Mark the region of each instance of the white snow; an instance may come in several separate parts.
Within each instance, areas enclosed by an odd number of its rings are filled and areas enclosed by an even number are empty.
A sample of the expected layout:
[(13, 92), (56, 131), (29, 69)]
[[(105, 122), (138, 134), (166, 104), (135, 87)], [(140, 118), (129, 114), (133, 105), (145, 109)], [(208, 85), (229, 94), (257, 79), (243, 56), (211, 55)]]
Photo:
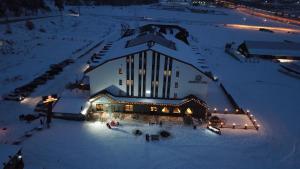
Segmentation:
[[(36, 30), (31, 32), (23, 30), (23, 22), (12, 24), (14, 34), (10, 35), (0, 34), (0, 39), (6, 39), (16, 41), (14, 47), (18, 53), (0, 56), (1, 94), (5, 93), (32, 79), (40, 73), (46, 70), (49, 65), (70, 57), (77, 58), (72, 54), (79, 48), (83, 48), (83, 53), (95, 44), (104, 40), (103, 44), (109, 41), (114, 41), (118, 39), (120, 34), (120, 23), (127, 24), (133, 27), (149, 23), (179, 24), (188, 30), (193, 40), (192, 45), (198, 48), (201, 56), (209, 68), (220, 80), (240, 105), (245, 109), (250, 109), (257, 118), (262, 126), (259, 131), (253, 130), (242, 130), (222, 129), (222, 136), (217, 135), (201, 127), (194, 131), (191, 127), (176, 125), (162, 127), (172, 132), (172, 138), (155, 142), (146, 143), (144, 137), (136, 137), (131, 134), (132, 130), (138, 128), (144, 132), (155, 133), (161, 129), (157, 126), (151, 126), (141, 123), (126, 123), (121, 121), (122, 127), (112, 130), (108, 130), (104, 123), (80, 122), (64, 121), (55, 119), (51, 128), (37, 133), (22, 142), (24, 156), (25, 168), (32, 169), (53, 169), (62, 168), (67, 169), (92, 168), (143, 168), (147, 169), (160, 168), (183, 168), (187, 169), (202, 168), (232, 168), (251, 169), (255, 168), (290, 169), (300, 168), (299, 156), (300, 130), (299, 119), (300, 80), (278, 72), (279, 65), (273, 62), (260, 60), (256, 62), (238, 62), (224, 52), (225, 43), (232, 42), (241, 43), (245, 40), (272, 41), (299, 41), (299, 34), (281, 33), (269, 33), (251, 30), (243, 30), (224, 27), (226, 23), (286, 27), (299, 29), (299, 27), (271, 21), (264, 22), (262, 18), (242, 14), (230, 9), (212, 8), (227, 14), (223, 15), (200, 14), (181, 11), (172, 11), (157, 9), (153, 6), (105, 7), (81, 7), (82, 15), (78, 17), (64, 16), (63, 26), (60, 25), (60, 18), (51, 18), (34, 21), (36, 28), (42, 27), (46, 28), (47, 33), (40, 33)], [(33, 112), (34, 104), (40, 100), (40, 96), (55, 93), (62, 93), (67, 82), (78, 80), (87, 61), (94, 52), (99, 52), (102, 46), (100, 46), (65, 69), (61, 74), (37, 89), (29, 99), (20, 104), (9, 101), (0, 101), (0, 127), (8, 127), (7, 132), (0, 134), (0, 143), (10, 143), (22, 136), (27, 131), (39, 125), (38, 120), (29, 124), (18, 121), (18, 115)], [(227, 101), (215, 96), (207, 99), (211, 106), (222, 110), (227, 105)], [(209, 93), (220, 93), (217, 88)], [(0, 25), (1, 33), (6, 25)], [(55, 26), (49, 21), (55, 21)], [(42, 46), (35, 45), (42, 42)], [(89, 42), (93, 43), (86, 46)], [(146, 17), (151, 19), (142, 19)]]
[(20, 147), (18, 146), (9, 145), (5, 144), (0, 144), (0, 160), (1, 164), (6, 163), (9, 161), (9, 156), (14, 156), (20, 149)]

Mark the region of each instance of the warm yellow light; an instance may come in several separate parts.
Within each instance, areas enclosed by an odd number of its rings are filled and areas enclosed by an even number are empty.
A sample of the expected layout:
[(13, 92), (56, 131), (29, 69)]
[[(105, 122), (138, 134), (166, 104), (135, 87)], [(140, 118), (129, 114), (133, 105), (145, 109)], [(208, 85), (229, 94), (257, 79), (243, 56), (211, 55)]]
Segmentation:
[(236, 29), (253, 30), (266, 29), (278, 32), (291, 32), (300, 33), (300, 30), (296, 29), (288, 28), (281, 27), (277, 27), (261, 26), (248, 25), (236, 24), (226, 24), (227, 27)]
[(176, 113), (180, 113), (180, 109), (178, 108), (179, 107), (175, 108), (173, 112)]
[(166, 107), (165, 106), (162, 110), (162, 112), (167, 113), (169, 113), (169, 109)]
[(187, 108), (186, 113), (187, 114), (192, 114), (192, 112), (190, 108)]

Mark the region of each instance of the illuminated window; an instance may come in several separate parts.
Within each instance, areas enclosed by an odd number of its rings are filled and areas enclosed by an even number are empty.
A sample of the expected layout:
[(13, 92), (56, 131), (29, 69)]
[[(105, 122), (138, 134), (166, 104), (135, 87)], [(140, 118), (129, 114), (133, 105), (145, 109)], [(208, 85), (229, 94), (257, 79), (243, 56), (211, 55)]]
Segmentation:
[(173, 113), (180, 113), (180, 110), (177, 106), (173, 111)]
[(133, 80), (126, 80), (126, 84), (128, 85), (132, 85), (133, 84)]
[(167, 71), (165, 69), (164, 71), (164, 75), (166, 76), (167, 75)]
[(119, 68), (118, 72), (119, 74), (123, 74), (122, 68)]
[(96, 104), (96, 110), (99, 111), (103, 111), (104, 109), (104, 105), (102, 104)]
[(169, 113), (169, 109), (166, 107), (165, 106), (162, 110), (163, 113)]
[(193, 114), (191, 109), (189, 108), (187, 108), (185, 112), (185, 114), (191, 115), (192, 114)]
[(170, 77), (172, 72), (170, 70), (169, 69), (168, 74)]
[(155, 112), (157, 111), (157, 107), (150, 107), (150, 111), (152, 112), (156, 111)]
[(139, 74), (144, 75), (145, 75), (146, 71), (145, 69), (139, 69)]
[(125, 105), (125, 111), (133, 111), (133, 105)]

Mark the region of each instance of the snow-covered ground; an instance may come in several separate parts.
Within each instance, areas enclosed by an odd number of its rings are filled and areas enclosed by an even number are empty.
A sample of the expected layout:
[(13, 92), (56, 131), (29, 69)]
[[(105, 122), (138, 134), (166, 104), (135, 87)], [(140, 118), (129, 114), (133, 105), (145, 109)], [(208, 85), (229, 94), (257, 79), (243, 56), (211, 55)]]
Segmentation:
[[(236, 100), (243, 108), (248, 109), (256, 116), (262, 126), (259, 131), (222, 129), (223, 136), (218, 136), (201, 127), (194, 131), (191, 127), (176, 125), (166, 126), (173, 136), (169, 139), (154, 142), (146, 143), (144, 136), (138, 137), (132, 135), (132, 130), (138, 128), (144, 132), (150, 133), (156, 133), (161, 129), (157, 126), (133, 122), (125, 123), (118, 129), (108, 130), (104, 123), (78, 122), (55, 120), (51, 128), (34, 134), (21, 144), (24, 154), (25, 168), (32, 169), (39, 168), (54, 169), (61, 168), (65, 169), (84, 168), (179, 168), (191, 169), (196, 168), (273, 168), (286, 168), (291, 169), (300, 168), (300, 131), (299, 119), (300, 80), (278, 72), (279, 64), (268, 61), (260, 61), (256, 63), (239, 62), (224, 52), (225, 43), (232, 42), (240, 43), (244, 40), (300, 41), (300, 35), (288, 33), (271, 33), (248, 30), (242, 30), (224, 27), (225, 23), (286, 27), (300, 29), (294, 26), (270, 21), (265, 22), (262, 18), (245, 15), (232, 10), (215, 8), (227, 15), (215, 15), (163, 10), (148, 6), (114, 7), (104, 7), (81, 7), (82, 15), (78, 17), (65, 16), (62, 22), (59, 17), (43, 19), (34, 21), (37, 28), (33, 31), (25, 31), (23, 22), (12, 24), (14, 34), (10, 35), (0, 34), (0, 38), (14, 41), (15, 54), (0, 55), (0, 94), (6, 93), (47, 70), (49, 65), (68, 58), (77, 58), (76, 49), (83, 48), (82, 54), (100, 41), (108, 42), (116, 40), (119, 35), (120, 24), (127, 24), (133, 27), (148, 23), (178, 24), (187, 29), (194, 40), (193, 45), (197, 46), (201, 55), (210, 69), (220, 80)], [(33, 113), (34, 104), (40, 100), (40, 96), (64, 91), (65, 84), (79, 77), (86, 62), (93, 52), (79, 59), (73, 64), (69, 66), (58, 76), (37, 89), (32, 96), (20, 104), (15, 102), (5, 101), (0, 101), (0, 127), (8, 127), (6, 131), (0, 131), (0, 143), (10, 143), (23, 135), (27, 131), (39, 125), (37, 121), (30, 124), (18, 121), (18, 115), (24, 113)], [(46, 28), (46, 33), (38, 32), (39, 27)], [(213, 95), (208, 100), (219, 100)], [(6, 26), (0, 25), (1, 33)], [(100, 46), (93, 51), (100, 51)], [(219, 105), (209, 105), (213, 107)]]

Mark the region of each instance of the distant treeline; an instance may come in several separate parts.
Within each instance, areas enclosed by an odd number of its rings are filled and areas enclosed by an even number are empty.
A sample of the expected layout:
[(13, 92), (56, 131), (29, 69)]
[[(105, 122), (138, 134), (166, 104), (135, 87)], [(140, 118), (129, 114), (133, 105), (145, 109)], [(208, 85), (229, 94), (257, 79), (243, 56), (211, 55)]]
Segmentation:
[(2, 17), (7, 15), (10, 13), (15, 16), (19, 16), (23, 14), (25, 15), (29, 15), (36, 14), (39, 10), (44, 11), (50, 11), (50, 8), (45, 4), (44, 0), (0, 0), (0, 17)]
[(66, 4), (71, 5), (116, 5), (114, 6), (123, 5), (134, 5), (147, 4), (156, 3), (160, 0), (66, 0)]
[[(0, 17), (8, 16), (15, 15), (13, 16), (30, 15), (34, 15), (38, 13), (38, 11), (50, 11), (50, 9), (44, 1), (45, 0), (0, 0)], [(52, 1), (59, 10), (62, 10), (64, 5), (116, 5), (114, 6), (123, 5), (134, 5), (147, 4), (156, 3), (160, 0), (54, 0)]]

